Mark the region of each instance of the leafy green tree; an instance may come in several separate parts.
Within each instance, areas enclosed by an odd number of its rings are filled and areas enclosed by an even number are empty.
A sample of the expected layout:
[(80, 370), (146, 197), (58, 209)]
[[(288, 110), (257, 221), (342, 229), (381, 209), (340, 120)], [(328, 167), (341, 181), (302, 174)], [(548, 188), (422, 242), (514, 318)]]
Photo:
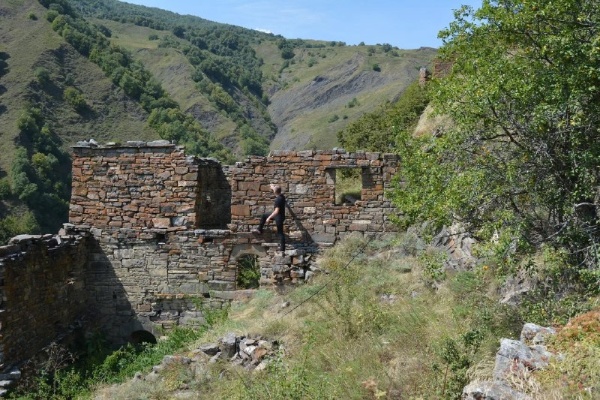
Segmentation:
[(288, 60), (294, 58), (295, 56), (295, 54), (292, 48), (286, 47), (284, 48), (283, 48), (281, 52), (281, 56), (284, 60)]
[(484, 237), (503, 232), (520, 239), (523, 246), (549, 243), (577, 250), (597, 242), (598, 172), (600, 152), (600, 3), (594, 0), (485, 0), (479, 11), (466, 6), (456, 11), (454, 22), (439, 35), (445, 41), (441, 51), (442, 61), (451, 65), (446, 76), (438, 80), (433, 91), (433, 103), (436, 110), (452, 118), (453, 124), (434, 136), (415, 138), (408, 132), (400, 133), (399, 150), (403, 158), (403, 183), (396, 188), (395, 201), (402, 211), (404, 223), (432, 220), (439, 225), (459, 220), (474, 234)]
[(185, 35), (185, 28), (181, 26), (175, 26), (172, 31), (174, 35), (180, 38), (183, 38)]
[(32, 213), (27, 211), (21, 215), (10, 215), (0, 220), (0, 245), (6, 244), (10, 238), (20, 234), (34, 234), (40, 232), (40, 227), (35, 217)]

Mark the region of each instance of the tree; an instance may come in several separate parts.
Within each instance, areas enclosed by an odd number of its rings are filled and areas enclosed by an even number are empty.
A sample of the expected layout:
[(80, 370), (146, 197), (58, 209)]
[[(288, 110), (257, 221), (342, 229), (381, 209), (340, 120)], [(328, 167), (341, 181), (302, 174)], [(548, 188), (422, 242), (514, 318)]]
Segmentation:
[(456, 11), (454, 22), (439, 35), (445, 42), (441, 49), (441, 60), (452, 65), (446, 76), (437, 80), (433, 92), (433, 105), (439, 113), (450, 116), (454, 123), (438, 135), (416, 138), (407, 133), (401, 134), (399, 144), (404, 166), (403, 183), (396, 188), (395, 201), (402, 211), (405, 224), (432, 219), (439, 225), (459, 220), (474, 234), (489, 238), (494, 233), (509, 232), (526, 244), (535, 246), (544, 243), (580, 249), (596, 241), (600, 150), (600, 3), (594, 0), (485, 0), (478, 11), (466, 6)]
[(294, 58), (295, 56), (295, 54), (292, 48), (288, 47), (284, 47), (281, 52), (281, 56), (284, 60), (288, 60)]

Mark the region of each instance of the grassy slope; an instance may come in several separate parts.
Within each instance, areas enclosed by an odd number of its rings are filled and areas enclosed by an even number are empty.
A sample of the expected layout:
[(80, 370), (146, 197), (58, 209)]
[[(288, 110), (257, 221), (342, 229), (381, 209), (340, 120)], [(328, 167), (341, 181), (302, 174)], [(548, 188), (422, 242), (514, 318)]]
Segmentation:
[(56, 49), (62, 44), (62, 39), (48, 30), (48, 25), (42, 21), (33, 21), (28, 18), (29, 13), (33, 13), (40, 17), (46, 12), (37, 2), (22, 0), (10, 0), (1, 4), (2, 13), (0, 13), (0, 51), (7, 53), (10, 57), (7, 61), (10, 69), (6, 75), (0, 78), (0, 101), (5, 111), (0, 114), (0, 163), (0, 167), (7, 172), (12, 161), (14, 150), (14, 140), (18, 134), (16, 123), (25, 105), (28, 92), (27, 85), (33, 77), (33, 70), (39, 62), (40, 54), (50, 49)]
[[(157, 133), (146, 126), (146, 113), (137, 105), (116, 88), (97, 66), (81, 56), (67, 44), (52, 30), (50, 25), (44, 18), (47, 10), (36, 1), (28, 0), (13, 0), (1, 6), (7, 11), (0, 18), (0, 50), (9, 54), (9, 73), (0, 79), (0, 84), (5, 88), (1, 92), (0, 101), (7, 110), (0, 114), (0, 150), (3, 155), (0, 161), (0, 167), (6, 171), (10, 168), (14, 146), (14, 138), (18, 135), (17, 120), (26, 107), (29, 94), (29, 84), (34, 78), (34, 69), (42, 66), (50, 72), (52, 84), (43, 90), (44, 108), (53, 129), (63, 140), (64, 147), (69, 147), (79, 140), (93, 138), (100, 141), (114, 140), (119, 141), (140, 139), (145, 140), (158, 139)], [(66, 87), (65, 79), (69, 75), (73, 80), (73, 86), (81, 90), (91, 112), (78, 114), (62, 100), (62, 91)], [(29, 19), (29, 13), (35, 14), (38, 20)]]
[(236, 128), (235, 122), (220, 113), (196, 87), (196, 83), (191, 78), (194, 69), (185, 56), (181, 51), (169, 48), (158, 48), (159, 41), (149, 41), (149, 36), (154, 34), (160, 37), (167, 35), (174, 40), (179, 40), (170, 31), (160, 31), (149, 28), (107, 20), (100, 20), (94, 19), (93, 21), (109, 28), (113, 34), (111, 41), (133, 52), (135, 58), (142, 62), (174, 100), (180, 104), (182, 110), (186, 110), (196, 115), (202, 125), (213, 133), (218, 139), (231, 135)]
[[(200, 340), (189, 344), (188, 357), (202, 344), (215, 342), (227, 332), (256, 335), (279, 340), (283, 349), (265, 371), (250, 373), (225, 361), (196, 368), (195, 374), (178, 367), (164, 372), (161, 378), (150, 381), (135, 380), (119, 385), (100, 388), (94, 395), (95, 399), (173, 398), (228, 399), (457, 399), (467, 381), (491, 379), (500, 337), (518, 338), (523, 322), (520, 318), (520, 309), (498, 304), (498, 278), (492, 268), (482, 265), (469, 272), (448, 272), (432, 286), (431, 273), (438, 250), (424, 245), (417, 237), (407, 233), (370, 242), (353, 236), (326, 252), (319, 265), (330, 274), (317, 276), (314, 281), (283, 294), (260, 289), (249, 302), (234, 303), (228, 321), (209, 330)], [(510, 383), (535, 399), (596, 399), (600, 390), (600, 309), (596, 310), (573, 318), (549, 345), (551, 349), (562, 354), (562, 358), (552, 357), (549, 368), (515, 377)], [(350, 262), (352, 255), (363, 249), (354, 261)]]
[[(450, 340), (455, 341), (460, 355), (468, 357), (471, 365), (478, 365), (479, 373), (490, 372), (489, 367), (501, 336), (515, 336), (519, 327), (505, 310), (494, 302), (493, 292), (487, 292), (488, 278), (471, 273), (456, 274), (433, 291), (417, 249), (423, 245), (410, 236), (389, 236), (383, 240), (368, 243), (356, 237), (351, 238), (327, 252), (320, 265), (332, 274), (319, 276), (314, 282), (282, 295), (261, 289), (249, 303), (234, 303), (228, 322), (209, 332), (199, 341), (191, 345), (190, 350), (203, 343), (214, 342), (228, 331), (257, 334), (267, 338), (280, 340), (284, 349), (280, 361), (264, 372), (250, 374), (225, 362), (212, 365), (209, 381), (187, 382), (198, 398), (227, 399), (288, 399), (449, 398), (451, 382), (461, 386), (463, 376), (447, 370), (443, 358), (445, 344)], [(150, 398), (170, 398), (173, 394), (164, 388), (177, 388), (177, 383), (167, 380), (141, 385), (134, 383), (102, 389), (95, 399), (132, 398), (133, 393)], [(474, 353), (462, 347), (461, 337), (475, 328), (483, 330), (484, 340)], [(366, 245), (366, 251), (347, 267), (351, 256)], [(329, 285), (320, 294), (303, 303), (325, 284)], [(283, 308), (283, 302), (291, 302), (291, 307)], [(481, 325), (485, 317), (489, 327)]]
[[(272, 144), (272, 148), (330, 148), (337, 145), (336, 133), (348, 124), (367, 112), (371, 112), (387, 101), (393, 100), (411, 83), (417, 78), (420, 67), (429, 65), (435, 54), (435, 49), (405, 50), (398, 50), (398, 56), (383, 52), (379, 46), (352, 46), (296, 49), (295, 62), (278, 74), (284, 60), (280, 59), (279, 51), (273, 43), (264, 44), (257, 48), (257, 54), (265, 60), (264, 69), (265, 76), (270, 77), (268, 82), (272, 103), (269, 109), (274, 121), (280, 128), (278, 134)], [(360, 102), (357, 106), (350, 108), (347, 104), (355, 98)], [(381, 72), (373, 71), (373, 64), (379, 64)], [(369, 55), (369, 49), (375, 50), (374, 54)], [(332, 122), (334, 114), (339, 118)]]

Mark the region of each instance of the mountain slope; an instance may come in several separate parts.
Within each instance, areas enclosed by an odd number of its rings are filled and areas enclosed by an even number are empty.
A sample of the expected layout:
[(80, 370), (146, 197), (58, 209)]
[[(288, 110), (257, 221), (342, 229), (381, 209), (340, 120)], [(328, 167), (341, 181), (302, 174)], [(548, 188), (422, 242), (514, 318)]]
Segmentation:
[(69, 148), (79, 140), (95, 138), (98, 142), (165, 139), (177, 141), (193, 154), (218, 157), (227, 162), (250, 154), (264, 155), (273, 149), (331, 148), (337, 145), (336, 133), (357, 118), (396, 98), (417, 75), (419, 67), (429, 64), (435, 55), (435, 49), (403, 51), (389, 45), (365, 46), (347, 46), (339, 42), (292, 40), (247, 29), (112, 0), (6, 0), (0, 4), (0, 195), (0, 242), (13, 234), (37, 231), (52, 232), (65, 221), (70, 193), (70, 169)]
[[(48, 121), (67, 147), (79, 140), (93, 138), (98, 140), (155, 139), (159, 136), (145, 124), (145, 113), (138, 104), (127, 96), (112, 83), (97, 66), (81, 56), (57, 34), (43, 18), (47, 10), (35, 1), (13, 0), (0, 9), (0, 51), (7, 54), (8, 71), (0, 80), (0, 102), (2, 106), (0, 116), (0, 149), (3, 155), (0, 162), (0, 167), (6, 171), (10, 169), (16, 139), (19, 133), (17, 121), (29, 103), (47, 110)], [(78, 113), (64, 101), (64, 91), (69, 86), (79, 90), (88, 105), (86, 112)], [(44, 70), (48, 72), (48, 83), (39, 84), (36, 74)], [(30, 15), (39, 19), (33, 20)]]
[[(133, 52), (134, 57), (144, 63), (175, 100), (207, 129), (241, 155), (245, 152), (241, 147), (244, 141), (243, 126), (247, 124), (262, 140), (267, 139), (272, 149), (330, 148), (337, 145), (336, 133), (364, 113), (372, 111), (382, 104), (398, 97), (408, 84), (417, 78), (419, 68), (430, 65), (436, 53), (435, 49), (401, 50), (388, 45), (366, 46), (346, 46), (342, 43), (310, 40), (290, 40), (256, 31), (208, 21), (198, 17), (180, 15), (166, 11), (113, 1), (81, 0), (80, 4), (82, 12), (96, 23), (108, 27), (112, 33), (111, 41)], [(215, 89), (224, 89), (227, 99), (216, 99)], [(220, 74), (214, 74), (211, 63), (217, 63), (222, 70)], [(292, 58), (283, 58), (283, 49), (293, 50)], [(249, 77), (246, 81), (237, 78), (245, 73)]]
[(343, 46), (315, 50), (308, 48), (299, 49), (297, 56), (298, 63), (285, 69), (277, 85), (271, 88), (272, 95), (269, 110), (279, 130), (272, 144), (272, 148), (296, 149), (301, 148), (330, 148), (338, 145), (336, 133), (365, 113), (372, 112), (383, 104), (397, 99), (410, 83), (417, 79), (419, 68), (428, 65), (435, 55), (435, 49), (403, 50), (387, 53), (381, 50), (381, 46)]

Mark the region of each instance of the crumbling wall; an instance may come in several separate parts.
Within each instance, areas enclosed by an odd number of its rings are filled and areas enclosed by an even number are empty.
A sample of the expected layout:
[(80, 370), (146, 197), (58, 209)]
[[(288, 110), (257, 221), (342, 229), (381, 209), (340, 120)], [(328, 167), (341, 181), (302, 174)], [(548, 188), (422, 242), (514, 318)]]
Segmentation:
[(64, 337), (73, 331), (76, 321), (85, 317), (88, 310), (87, 284), (85, 274), (88, 257), (87, 248), (90, 239), (81, 236), (49, 235), (40, 236), (22, 235), (12, 239), (8, 245), (0, 247), (0, 291), (2, 301), (0, 307), (0, 371), (34, 355), (50, 343)]
[[(307, 279), (315, 268), (315, 256), (323, 246), (329, 246), (349, 233), (372, 234), (394, 229), (388, 218), (393, 209), (384, 195), (399, 164), (395, 155), (377, 153), (330, 151), (273, 152), (267, 157), (253, 157), (232, 166), (222, 166), (214, 160), (186, 156), (181, 148), (164, 141), (149, 142), (130, 142), (123, 146), (100, 146), (84, 143), (74, 148), (73, 189), (70, 208), (70, 229), (74, 232), (90, 232), (96, 245), (90, 252), (90, 265), (87, 272), (90, 296), (103, 326), (108, 327), (114, 341), (124, 340), (132, 332), (143, 330), (155, 333), (157, 327), (166, 328), (180, 324), (196, 325), (202, 323), (204, 309), (219, 307), (237, 295), (239, 259), (252, 254), (259, 264), (261, 286), (289, 285)], [(273, 195), (268, 186), (273, 183), (281, 185), (288, 201), (286, 225), (287, 247), (285, 252), (278, 251), (273, 224), (268, 227), (262, 236), (250, 232), (258, 224), (260, 215), (273, 209)], [(335, 204), (336, 172), (339, 168), (358, 171), (362, 188), (358, 199), (349, 203)]]
[(72, 175), (72, 191), (69, 215), (69, 222), (103, 228), (127, 228), (132, 229), (181, 227), (186, 228), (192, 227), (196, 220), (195, 209), (198, 192), (198, 164), (193, 157), (186, 157), (182, 149), (162, 140), (155, 142), (134, 142), (124, 146), (91, 147), (87, 145), (74, 148)]
[[(221, 166), (217, 161), (186, 156), (181, 148), (164, 141), (151, 142), (129, 142), (125, 145), (98, 146), (94, 143), (82, 143), (74, 148), (72, 194), (69, 220), (61, 235), (23, 236), (13, 239), (9, 245), (0, 247), (0, 371), (30, 357), (73, 328), (73, 322), (88, 314), (115, 344), (158, 333), (175, 325), (197, 326), (205, 322), (205, 310), (224, 307), (231, 299), (248, 294), (238, 290), (239, 260), (250, 255), (260, 266), (260, 286), (276, 286), (297, 283), (309, 278), (316, 268), (315, 259), (321, 249), (351, 233), (372, 234), (395, 229), (388, 217), (394, 210), (384, 194), (398, 168), (397, 156), (377, 153), (330, 151), (273, 152), (267, 157), (252, 157), (233, 166)], [(273, 211), (273, 196), (269, 188), (272, 183), (281, 185), (288, 201), (286, 225), (287, 249), (280, 252), (272, 224), (261, 236), (251, 233), (263, 213)], [(360, 198), (347, 203), (335, 204), (336, 174), (338, 168), (359, 171), (361, 185)]]
[[(386, 190), (390, 188), (392, 176), (396, 174), (398, 167), (398, 159), (396, 155), (371, 152), (348, 153), (343, 150), (323, 151), (274, 151), (267, 157), (252, 157), (231, 167), (224, 167), (232, 189), (232, 230), (248, 232), (258, 221), (257, 216), (273, 210), (273, 196), (268, 187), (273, 183), (281, 186), (289, 204), (286, 227), (293, 243), (311, 243), (317, 245), (330, 245), (352, 232), (365, 233), (379, 233), (396, 229), (388, 217), (394, 212), (391, 203), (385, 196)], [(361, 199), (351, 204), (335, 204), (336, 169), (355, 169), (359, 171), (362, 179)]]

